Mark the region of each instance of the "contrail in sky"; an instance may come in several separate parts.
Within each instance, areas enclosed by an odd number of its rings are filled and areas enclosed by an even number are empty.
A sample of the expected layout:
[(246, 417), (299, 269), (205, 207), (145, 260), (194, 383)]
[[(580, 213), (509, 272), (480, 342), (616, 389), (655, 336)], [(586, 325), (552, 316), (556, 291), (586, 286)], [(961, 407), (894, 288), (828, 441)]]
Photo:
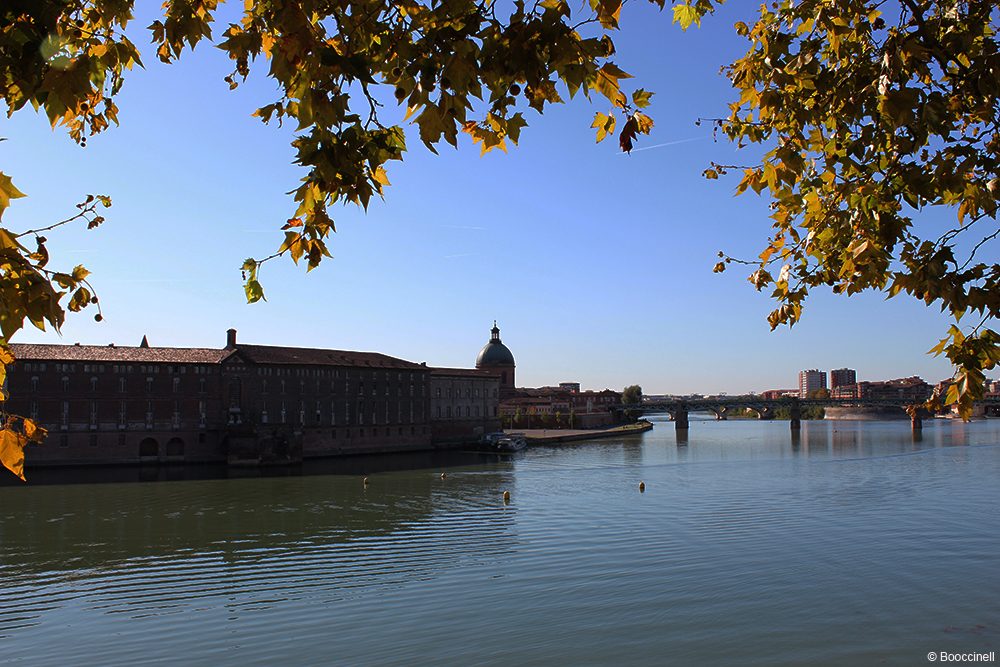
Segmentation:
[(636, 152), (648, 150), (670, 146), (692, 142), (702, 140), (702, 137), (698, 137), (694, 138), (691, 138), (667, 142), (650, 146), (633, 149), (632, 153)]

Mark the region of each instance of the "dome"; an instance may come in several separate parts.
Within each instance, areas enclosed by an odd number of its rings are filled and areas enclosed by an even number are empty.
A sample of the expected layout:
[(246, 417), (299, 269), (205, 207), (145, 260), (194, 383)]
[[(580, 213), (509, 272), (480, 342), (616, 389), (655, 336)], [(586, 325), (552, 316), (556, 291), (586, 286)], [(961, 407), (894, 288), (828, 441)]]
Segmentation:
[(491, 339), (481, 350), (477, 358), (475, 366), (479, 368), (495, 366), (515, 366), (514, 358), (511, 352), (501, 341), (499, 335), (500, 330), (494, 321), (494, 326), (491, 332)]

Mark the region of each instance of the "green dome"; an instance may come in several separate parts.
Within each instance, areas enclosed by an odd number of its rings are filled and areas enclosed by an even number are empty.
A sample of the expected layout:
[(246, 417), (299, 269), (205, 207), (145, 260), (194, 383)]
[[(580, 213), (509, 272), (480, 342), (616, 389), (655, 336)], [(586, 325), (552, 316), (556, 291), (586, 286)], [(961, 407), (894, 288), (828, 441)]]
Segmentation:
[(494, 326), (491, 332), (491, 339), (481, 350), (476, 361), (476, 368), (481, 368), (499, 366), (515, 366), (514, 358), (512, 352), (501, 342), (499, 334), (500, 330), (494, 321)]

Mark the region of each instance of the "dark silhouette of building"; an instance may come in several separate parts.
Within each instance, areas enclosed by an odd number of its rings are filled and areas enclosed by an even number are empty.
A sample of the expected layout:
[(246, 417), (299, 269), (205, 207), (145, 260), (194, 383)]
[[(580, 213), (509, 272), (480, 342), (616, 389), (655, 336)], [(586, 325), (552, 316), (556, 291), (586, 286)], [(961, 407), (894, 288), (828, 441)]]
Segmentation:
[[(350, 453), (427, 449), (433, 446), (431, 409), (432, 368), (420, 364), (372, 352), (240, 344), (231, 328), (224, 349), (151, 347), (145, 337), (138, 347), (121, 346), (12, 344), (16, 361), (8, 373), (9, 411), (31, 417), (51, 431), (45, 443), (25, 449), (28, 464), (91, 464), (188, 461), (275, 462)], [(447, 431), (448, 442), (473, 439), (496, 420), (500, 379), (492, 373), (443, 368), (437, 378), (456, 392)], [(476, 421), (473, 405), (477, 406), (480, 419)]]

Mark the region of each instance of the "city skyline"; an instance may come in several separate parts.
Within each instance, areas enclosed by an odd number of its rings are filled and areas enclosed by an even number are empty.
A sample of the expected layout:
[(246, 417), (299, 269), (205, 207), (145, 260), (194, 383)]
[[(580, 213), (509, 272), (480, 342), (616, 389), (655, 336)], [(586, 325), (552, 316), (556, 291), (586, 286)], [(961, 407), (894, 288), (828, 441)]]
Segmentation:
[[(89, 313), (69, 316), (61, 337), (25, 328), (12, 341), (137, 345), (144, 334), (157, 346), (218, 346), (221, 331), (233, 326), (254, 342), (375, 351), (436, 366), (470, 366), (496, 318), (517, 361), (519, 385), (538, 386), (573, 380), (594, 389), (640, 384), (648, 393), (739, 393), (789, 386), (800, 369), (852, 366), (872, 380), (919, 375), (934, 383), (952, 374), (948, 362), (925, 355), (943, 334), (948, 320), (911, 299), (886, 301), (876, 293), (845, 298), (816, 292), (795, 329), (769, 332), (765, 318), (773, 303), (754, 291), (738, 268), (713, 276), (717, 250), (752, 258), (769, 234), (767, 202), (751, 196), (732, 198), (735, 181), (706, 181), (700, 174), (710, 161), (745, 160), (695, 120), (724, 113), (732, 92), (716, 70), (743, 49), (730, 26), (748, 8), (727, 7), (700, 29), (683, 33), (652, 7), (627, 7), (618, 63), (635, 75), (634, 86), (656, 91), (650, 110), (657, 126), (629, 157), (608, 143), (595, 145), (589, 119), (606, 105), (579, 100), (540, 116), (528, 114), (521, 147), (482, 158), (470, 143), (433, 157), (410, 135), (411, 152), (390, 170), (386, 202), (372, 202), (368, 215), (351, 207), (339, 211), (330, 260), (310, 275), (283, 260), (266, 265), (261, 275), (268, 303), (245, 305), (238, 270), (244, 257), (272, 252), (292, 208), (287, 193), (300, 178), (287, 143), (293, 129), (262, 126), (248, 114), (274, 94), (260, 76), (230, 94), (222, 80), (231, 66), (222, 55), (204, 48), (169, 68), (157, 62), (144, 37), (137, 39), (147, 70), (130, 75), (120, 99), (122, 125), (78, 148), (43, 118), (24, 110), (2, 124), (4, 165), (27, 199), (14, 201), (4, 222), (18, 230), (62, 220), (88, 192), (108, 194), (116, 201), (99, 230), (63, 229), (48, 235), (53, 266), (88, 265), (106, 318), (98, 325)], [(134, 26), (147, 25), (155, 7), (141, 7)], [(920, 220), (932, 226), (951, 214), (930, 211)]]

